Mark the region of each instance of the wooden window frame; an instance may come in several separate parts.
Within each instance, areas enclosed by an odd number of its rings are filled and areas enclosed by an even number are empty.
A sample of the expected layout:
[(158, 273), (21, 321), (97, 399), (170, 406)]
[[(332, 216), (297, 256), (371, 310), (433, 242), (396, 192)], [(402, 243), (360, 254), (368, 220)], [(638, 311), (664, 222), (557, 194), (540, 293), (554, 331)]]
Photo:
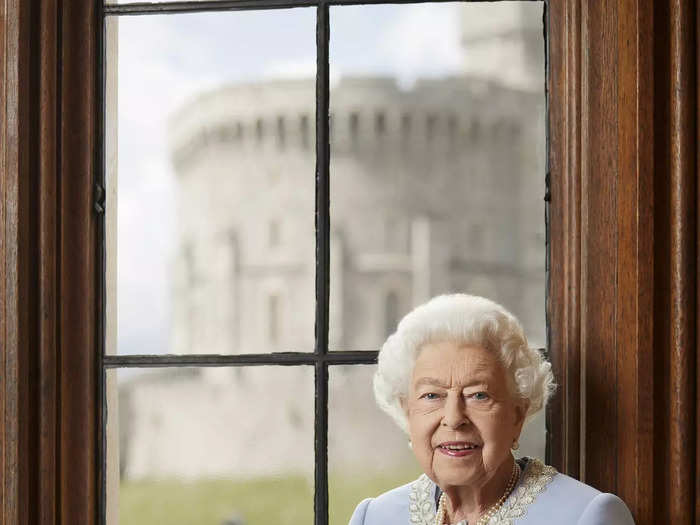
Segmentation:
[[(698, 330), (698, 29), (700, 14), (697, 0), (548, 0), (549, 185), (548, 291), (549, 349), (560, 389), (548, 416), (550, 452), (553, 465), (601, 489), (616, 492), (629, 504), (639, 525), (666, 522), (700, 525), (700, 446)], [(97, 218), (103, 197), (94, 183), (99, 159), (101, 119), (96, 104), (99, 86), (101, 7), (98, 1), (6, 0), (0, 4), (0, 355), (0, 514), (4, 524), (96, 524), (101, 471), (98, 454), (101, 423), (97, 387), (97, 353), (102, 327)]]
[(95, 197), (93, 185), (99, 124), (95, 101), (97, 56), (95, 2), (64, 2), (11, 0), (0, 3), (0, 222), (0, 296), (1, 384), (0, 439), (2, 454), (0, 507), (2, 524), (94, 524), (97, 499), (97, 353), (97, 298)]
[(549, 349), (559, 388), (549, 415), (551, 460), (561, 470), (626, 500), (638, 524), (667, 523), (700, 524), (700, 453), (698, 403), (700, 368), (697, 333), (698, 321), (698, 32), (700, 5), (696, 1), (606, 0), (592, 2), (569, 0), (550, 3), (549, 123), (550, 227), (548, 310)]

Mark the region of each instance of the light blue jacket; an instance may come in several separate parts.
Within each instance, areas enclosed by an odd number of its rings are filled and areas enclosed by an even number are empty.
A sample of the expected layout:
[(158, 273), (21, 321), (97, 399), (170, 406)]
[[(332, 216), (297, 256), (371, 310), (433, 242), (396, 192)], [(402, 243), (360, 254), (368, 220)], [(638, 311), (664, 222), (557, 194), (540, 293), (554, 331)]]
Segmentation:
[[(633, 517), (624, 502), (615, 495), (601, 492), (568, 476), (558, 473), (551, 467), (545, 466), (537, 460), (518, 460), (523, 470), (517, 485), (489, 525), (541, 525), (545, 524), (568, 525), (634, 525)], [(418, 480), (385, 493), (375, 498), (366, 499), (359, 504), (350, 520), (350, 525), (434, 525), (438, 488), (427, 476), (422, 475)]]

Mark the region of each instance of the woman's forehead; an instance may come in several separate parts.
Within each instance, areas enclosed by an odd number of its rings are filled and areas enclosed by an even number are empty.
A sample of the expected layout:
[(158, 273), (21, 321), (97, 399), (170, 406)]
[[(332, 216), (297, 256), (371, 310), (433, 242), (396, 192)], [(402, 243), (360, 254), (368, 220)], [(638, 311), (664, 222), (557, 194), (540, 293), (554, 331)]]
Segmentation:
[(449, 341), (441, 341), (424, 344), (417, 358), (413, 373), (414, 381), (420, 376), (430, 377), (435, 374), (436, 377), (458, 375), (472, 377), (480, 376), (486, 378), (501, 375), (503, 370), (499, 358), (494, 352), (487, 350), (482, 347)]

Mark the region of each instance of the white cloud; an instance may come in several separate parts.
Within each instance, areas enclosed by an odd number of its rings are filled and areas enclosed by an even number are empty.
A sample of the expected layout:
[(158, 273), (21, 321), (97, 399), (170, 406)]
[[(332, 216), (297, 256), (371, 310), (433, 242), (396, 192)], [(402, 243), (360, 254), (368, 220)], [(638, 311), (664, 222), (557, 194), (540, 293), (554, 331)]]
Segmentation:
[(411, 4), (401, 7), (401, 15), (393, 19), (379, 41), (380, 53), (385, 54), (400, 85), (409, 86), (419, 77), (432, 77), (456, 74), (460, 71), (462, 57), (461, 53), (457, 5), (451, 4)]
[(461, 53), (459, 27), (459, 4), (440, 3), (433, 4), (379, 5), (347, 6), (333, 8), (331, 12), (331, 71), (341, 70), (348, 75), (376, 75), (396, 77), (401, 86), (409, 87), (417, 78), (449, 75), (459, 72), (461, 64)]
[(272, 62), (266, 66), (262, 74), (262, 78), (270, 80), (284, 78), (284, 79), (305, 78), (314, 78), (316, 74), (316, 59), (310, 56), (309, 58), (300, 60), (282, 60)]

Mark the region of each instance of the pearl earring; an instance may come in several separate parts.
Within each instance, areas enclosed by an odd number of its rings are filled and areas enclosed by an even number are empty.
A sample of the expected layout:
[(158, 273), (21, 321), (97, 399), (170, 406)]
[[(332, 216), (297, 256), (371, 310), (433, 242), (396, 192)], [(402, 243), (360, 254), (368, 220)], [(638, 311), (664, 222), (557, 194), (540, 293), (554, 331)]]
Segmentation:
[(512, 447), (511, 445), (512, 450), (518, 450), (519, 448), (519, 443), (517, 439), (516, 438), (513, 442)]

